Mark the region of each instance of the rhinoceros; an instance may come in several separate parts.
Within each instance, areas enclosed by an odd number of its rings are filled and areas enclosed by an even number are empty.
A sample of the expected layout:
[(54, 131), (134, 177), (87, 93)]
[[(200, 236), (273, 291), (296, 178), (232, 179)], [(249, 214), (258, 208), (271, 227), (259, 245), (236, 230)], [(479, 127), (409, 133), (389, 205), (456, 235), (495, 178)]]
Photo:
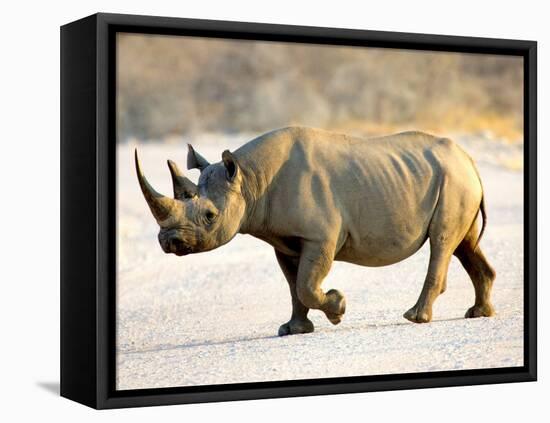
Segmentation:
[[(289, 127), (267, 133), (245, 144), (233, 152), (223, 151), (220, 162), (211, 164), (189, 145), (186, 168), (200, 170), (198, 185), (186, 178), (173, 161), (167, 161), (173, 184), (173, 198), (159, 194), (147, 181), (141, 169), (136, 149), (135, 163), (139, 184), (150, 209), (160, 228), (158, 239), (163, 251), (179, 256), (212, 250), (227, 243), (238, 233), (251, 235), (270, 244), (290, 289), (292, 312), (290, 320), (279, 327), (279, 336), (314, 332), (314, 326), (307, 316), (310, 309), (322, 310), (332, 324), (340, 324), (346, 309), (345, 295), (334, 288), (325, 293), (320, 286), (335, 260), (366, 266), (387, 266), (401, 261), (414, 254), (429, 238), (430, 254), (427, 275), (417, 303), (402, 315), (413, 323), (431, 322), (433, 301), (446, 290), (448, 266), (453, 255), (457, 257), (469, 275), (475, 289), (475, 304), (466, 311), (465, 318), (492, 316), (494, 311), (490, 298), (495, 272), (480, 249), (479, 242), (486, 225), (484, 194), (479, 174), (473, 161), (465, 151), (451, 140), (419, 132), (406, 132), (377, 138), (363, 139), (313, 128)], [(477, 223), (480, 211), (482, 218), (481, 232)]]

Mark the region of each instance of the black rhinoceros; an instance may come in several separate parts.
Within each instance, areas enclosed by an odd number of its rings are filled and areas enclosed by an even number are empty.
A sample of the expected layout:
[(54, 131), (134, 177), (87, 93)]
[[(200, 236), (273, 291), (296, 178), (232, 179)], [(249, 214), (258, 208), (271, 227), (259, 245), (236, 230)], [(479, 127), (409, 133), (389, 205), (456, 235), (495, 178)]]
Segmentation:
[[(418, 323), (429, 322), (432, 317), (432, 306), (437, 296), (445, 290), (448, 267), (453, 254), (457, 256), (472, 280), (475, 291), (475, 304), (467, 310), (466, 317), (492, 316), (494, 311), (489, 298), (496, 273), (484, 256), (478, 244), (486, 223), (483, 189), (478, 172), (471, 158), (451, 140), (417, 132), (407, 132), (379, 138), (365, 139), (305, 127), (289, 127), (267, 133), (247, 143), (232, 153), (224, 150), (221, 162), (210, 164), (189, 146), (187, 169), (197, 168), (201, 171), (198, 186), (187, 179), (173, 162), (168, 162), (173, 181), (174, 198), (163, 196), (153, 189), (142, 173), (136, 151), (135, 162), (141, 190), (160, 228), (158, 238), (163, 251), (180, 256), (214, 249), (230, 241), (237, 233), (250, 234), (272, 245), (278, 262), (289, 284), (292, 301), (292, 318), (279, 328), (279, 335), (313, 332), (314, 326), (307, 316), (309, 309), (321, 309), (333, 324), (340, 323), (346, 308), (345, 297), (337, 290), (322, 291), (321, 286), (335, 259), (366, 266), (383, 266), (396, 263), (412, 255), (429, 239), (431, 248), (428, 272), (418, 302), (403, 315), (406, 319)], [(477, 220), (479, 211), (484, 220), (479, 234)]]

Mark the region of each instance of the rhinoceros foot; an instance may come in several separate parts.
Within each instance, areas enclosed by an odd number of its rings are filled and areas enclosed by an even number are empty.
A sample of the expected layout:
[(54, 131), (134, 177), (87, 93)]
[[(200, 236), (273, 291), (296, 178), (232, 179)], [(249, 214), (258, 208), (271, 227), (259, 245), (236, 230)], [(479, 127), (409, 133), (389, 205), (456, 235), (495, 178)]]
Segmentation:
[(493, 316), (495, 313), (493, 306), (489, 303), (485, 303), (487, 304), (479, 305), (475, 305), (468, 309), (465, 315), (465, 318), (489, 317)]
[(299, 319), (292, 320), (280, 326), (278, 333), (279, 336), (293, 335), (295, 334), (310, 333), (314, 331), (314, 325), (310, 320), (306, 318), (305, 320), (297, 320)]
[(346, 301), (344, 296), (337, 290), (331, 289), (326, 293), (327, 301), (329, 305), (324, 311), (327, 317), (332, 324), (336, 325), (341, 322), (346, 310)]
[(410, 309), (406, 312), (404, 313), (403, 317), (410, 321), (414, 323), (426, 323), (431, 321), (431, 313), (424, 310), (422, 310), (417, 306), (416, 305)]

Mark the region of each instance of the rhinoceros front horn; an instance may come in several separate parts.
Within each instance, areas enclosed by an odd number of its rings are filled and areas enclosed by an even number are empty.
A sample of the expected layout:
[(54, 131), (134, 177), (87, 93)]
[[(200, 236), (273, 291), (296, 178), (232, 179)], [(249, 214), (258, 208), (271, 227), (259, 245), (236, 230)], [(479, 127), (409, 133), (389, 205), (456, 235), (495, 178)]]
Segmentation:
[(141, 169), (136, 148), (135, 153), (135, 163), (136, 171), (141, 190), (146, 200), (153, 215), (158, 223), (167, 219), (170, 215), (173, 206), (174, 200), (159, 193), (154, 190), (145, 177)]

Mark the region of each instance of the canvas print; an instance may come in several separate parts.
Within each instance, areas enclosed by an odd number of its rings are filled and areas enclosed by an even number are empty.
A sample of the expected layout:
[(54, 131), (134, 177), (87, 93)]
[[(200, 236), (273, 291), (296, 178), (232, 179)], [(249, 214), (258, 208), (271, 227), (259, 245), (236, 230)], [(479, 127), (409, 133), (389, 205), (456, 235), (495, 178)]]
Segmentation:
[(511, 56), (125, 33), (116, 34), (117, 203), (116, 238), (116, 390), (196, 386), (523, 366), (524, 352), (523, 58)]

